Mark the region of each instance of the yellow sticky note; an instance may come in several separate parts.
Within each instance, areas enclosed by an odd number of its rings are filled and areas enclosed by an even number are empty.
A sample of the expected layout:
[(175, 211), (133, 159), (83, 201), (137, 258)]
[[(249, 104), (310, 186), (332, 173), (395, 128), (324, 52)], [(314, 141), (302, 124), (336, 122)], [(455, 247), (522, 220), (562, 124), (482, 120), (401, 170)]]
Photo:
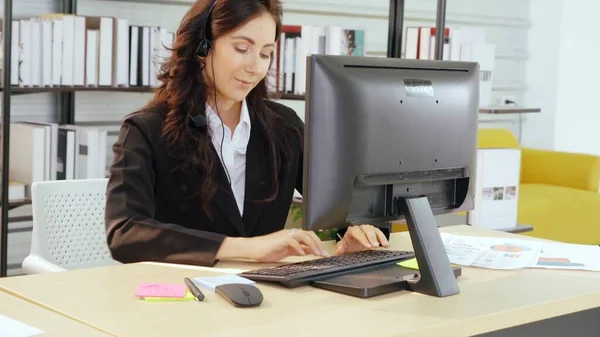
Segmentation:
[(175, 298), (171, 297), (144, 297), (143, 299), (148, 302), (163, 302), (184, 301), (190, 301), (194, 300), (194, 296), (193, 295), (190, 291), (186, 291), (186, 293), (184, 297)]
[(418, 270), (419, 269), (418, 264), (416, 258), (412, 258), (412, 259), (405, 260), (398, 263), (397, 264), (406, 268)]

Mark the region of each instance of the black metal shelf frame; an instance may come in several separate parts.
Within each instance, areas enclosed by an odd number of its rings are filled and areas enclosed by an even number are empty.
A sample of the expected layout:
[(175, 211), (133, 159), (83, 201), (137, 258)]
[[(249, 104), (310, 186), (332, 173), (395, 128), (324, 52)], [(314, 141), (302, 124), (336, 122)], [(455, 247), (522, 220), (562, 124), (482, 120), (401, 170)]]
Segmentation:
[[(1, 203), (0, 242), (0, 277), (5, 277), (7, 272), (8, 230), (8, 211), (9, 197), (8, 193), (9, 189), (9, 172), (8, 168), (9, 154), (10, 122), (11, 90), (10, 85), (3, 91), (2, 112), (2, 132), (1, 136), (2, 150), (2, 158)], [(3, 37), (4, 41), (3, 46), (3, 83), (11, 83), (11, 70), (10, 72), (11, 60), (12, 28), (12, 0), (4, 0)]]
[[(405, 0), (390, 0), (389, 10), (388, 33), (388, 44), (387, 57), (392, 58), (400, 58), (402, 49), (403, 28), (404, 16)], [(442, 60), (443, 56), (443, 47), (445, 26), (446, 6), (446, 0), (437, 0), (436, 17), (436, 33), (435, 60)]]

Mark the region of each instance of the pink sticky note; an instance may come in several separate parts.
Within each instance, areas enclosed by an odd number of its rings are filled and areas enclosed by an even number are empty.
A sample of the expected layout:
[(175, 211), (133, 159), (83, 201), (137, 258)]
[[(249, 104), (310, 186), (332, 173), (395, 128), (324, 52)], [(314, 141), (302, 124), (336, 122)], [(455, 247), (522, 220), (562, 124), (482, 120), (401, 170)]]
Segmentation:
[(168, 298), (184, 297), (187, 289), (185, 284), (171, 284), (157, 283), (143, 282), (138, 284), (136, 291), (135, 296), (140, 297), (170, 297)]

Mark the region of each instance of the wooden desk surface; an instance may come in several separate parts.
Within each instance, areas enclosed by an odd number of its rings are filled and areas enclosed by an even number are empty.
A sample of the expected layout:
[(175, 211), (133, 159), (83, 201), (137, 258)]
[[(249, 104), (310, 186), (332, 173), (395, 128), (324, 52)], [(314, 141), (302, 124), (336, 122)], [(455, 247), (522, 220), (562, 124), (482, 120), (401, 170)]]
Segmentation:
[[(319, 336), (333, 334), (345, 336), (462, 336), (479, 334), (600, 306), (600, 273), (530, 269), (509, 271), (463, 268), (463, 274), (459, 279), (460, 294), (444, 298), (439, 298), (403, 291), (366, 299), (357, 298), (311, 287), (289, 289), (273, 284), (258, 284), (266, 299), (259, 308), (235, 308), (217, 295), (205, 291), (206, 299), (202, 302), (147, 303), (133, 297), (138, 281), (183, 283), (183, 278), (213, 275), (226, 272), (221, 269), (151, 263), (141, 263), (50, 274), (13, 277), (0, 280), (0, 289), (36, 302), (111, 334), (122, 336), (187, 336), (191, 333), (204, 336)], [(440, 230), (460, 234), (510, 236), (515, 234), (478, 229), (465, 226), (452, 226)], [(391, 241), (393, 249), (411, 249), (408, 233), (394, 233)], [(264, 265), (239, 262), (222, 262), (219, 267), (228, 268), (253, 269)], [(328, 248), (333, 249), (333, 243), (328, 243)]]
[[(75, 337), (86, 336), (94, 337), (99, 336), (108, 336), (107, 334), (92, 328), (82, 323), (77, 322), (51, 310), (4, 292), (0, 292), (0, 315), (2, 315), (21, 322), (44, 332), (41, 336), (48, 337), (66, 337), (71, 336)], [(0, 335), (3, 330), (0, 326)]]

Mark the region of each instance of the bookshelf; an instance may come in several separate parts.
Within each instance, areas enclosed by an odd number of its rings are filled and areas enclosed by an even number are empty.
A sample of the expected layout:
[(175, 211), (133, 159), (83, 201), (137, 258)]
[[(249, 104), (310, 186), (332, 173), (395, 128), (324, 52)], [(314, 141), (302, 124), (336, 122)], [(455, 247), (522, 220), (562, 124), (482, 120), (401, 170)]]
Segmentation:
[(304, 100), (306, 96), (302, 95), (286, 93), (279, 93), (278, 95), (280, 99), (295, 100)]
[[(33, 220), (31, 216), (21, 216), (9, 218), (8, 213), (11, 209), (32, 203), (30, 199), (14, 200), (9, 200), (9, 167), (10, 145), (11, 105), (11, 95), (39, 93), (40, 92), (52, 92), (44, 89), (59, 89), (57, 88), (26, 88), (10, 85), (11, 81), (12, 41), (13, 0), (3, 0), (3, 44), (2, 81), (3, 85), (0, 89), (2, 92), (2, 133), (1, 137), (2, 149), (1, 183), (0, 240), (0, 277), (5, 277), (7, 273), (8, 243), (8, 223), (13, 222)], [(54, 90), (58, 94), (56, 106), (61, 124), (70, 123), (69, 119), (61, 113), (65, 107), (74, 107), (74, 97), (68, 90)], [(75, 13), (76, 5), (76, 0), (55, 0), (59, 8), (59, 12), (66, 14), (70, 14)]]
[[(60, 86), (58, 87), (15, 87), (11, 88), (12, 95), (34, 94), (37, 93), (64, 93), (87, 92), (91, 91), (94, 92), (124, 92), (147, 93), (151, 93), (156, 88), (143, 86), (135, 87), (78, 87)], [(3, 91), (3, 88), (0, 88), (0, 91)]]
[[(390, 0), (388, 30), (388, 44), (387, 57), (400, 58), (401, 56), (402, 46), (405, 0)], [(435, 58), (437, 60), (441, 60), (443, 55), (443, 34), (445, 27), (446, 5), (446, 0), (437, 0), (436, 13), (436, 33)]]
[(108, 0), (111, 1), (129, 2), (134, 3), (153, 4), (174, 5), (178, 5), (191, 6), (195, 0)]
[[(387, 58), (402, 58), (402, 53), (403, 29), (404, 23), (405, 0), (390, 0), (388, 18)], [(434, 60), (443, 60), (443, 52), (444, 42), (443, 35), (445, 30), (446, 14), (446, 0), (437, 0), (436, 11), (436, 28)], [(479, 110), (479, 114), (492, 115), (498, 115), (515, 114), (519, 116), (519, 125), (521, 124), (521, 118), (522, 114), (539, 113), (542, 109), (534, 107), (522, 107), (511, 105), (501, 105), (499, 106), (481, 106)], [(304, 100), (306, 96), (284, 92), (277, 92), (278, 99), (287, 100)], [(519, 133), (521, 132), (519, 127)]]
[[(2, 68), (6, 70), (2, 74), (2, 83), (7, 85), (0, 86), (2, 98), (2, 124), (1, 143), (2, 154), (1, 181), (0, 238), (0, 277), (7, 277), (8, 261), (8, 226), (9, 222), (32, 221), (31, 216), (15, 216), (9, 217), (9, 210), (25, 205), (31, 204), (31, 200), (27, 199), (19, 200), (9, 200), (9, 173), (11, 114), (11, 97), (18, 95), (27, 95), (43, 93), (51, 93), (54, 97), (54, 103), (51, 107), (54, 111), (58, 125), (75, 125), (75, 96), (77, 92), (113, 92), (136, 93), (152, 93), (155, 88), (150, 86), (129, 86), (125, 87), (105, 86), (78, 86), (56, 85), (47, 87), (41, 86), (20, 86), (11, 84), (11, 63), (13, 35), (12, 21), (20, 18), (13, 16), (13, 6), (16, 0), (3, 0), (3, 25), (2, 29), (4, 38)], [(50, 0), (55, 5), (56, 13), (69, 14), (77, 14), (77, 0)], [(150, 3), (165, 5), (174, 5), (189, 6), (193, 5), (193, 0), (118, 0), (119, 2)]]

